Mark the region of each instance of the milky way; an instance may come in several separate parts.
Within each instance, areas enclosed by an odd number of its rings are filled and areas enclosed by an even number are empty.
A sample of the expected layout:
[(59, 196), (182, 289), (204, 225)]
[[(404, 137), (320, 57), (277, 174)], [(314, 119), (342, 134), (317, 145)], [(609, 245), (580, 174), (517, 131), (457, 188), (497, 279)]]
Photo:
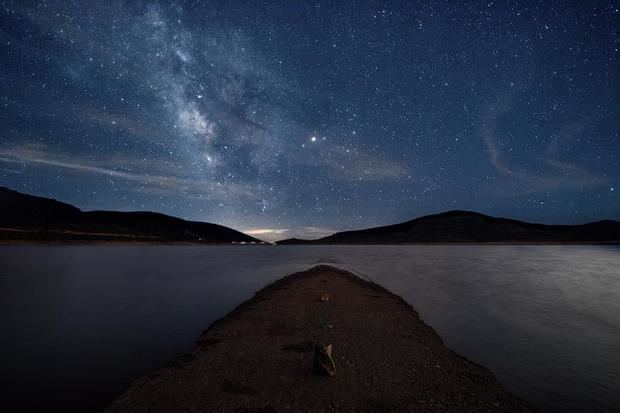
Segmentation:
[(537, 1), (433, 2), (279, 2), (273, 1), (151, 2), (115, 1), (1, 2), (0, 63), (0, 185), (69, 202), (85, 209), (154, 210), (190, 219), (217, 222), (269, 239), (297, 236), (316, 237), (338, 230), (393, 223), (448, 209), (462, 209), (541, 222), (570, 223), (620, 217), (620, 86), (620, 5), (619, 1), (557, 2)]

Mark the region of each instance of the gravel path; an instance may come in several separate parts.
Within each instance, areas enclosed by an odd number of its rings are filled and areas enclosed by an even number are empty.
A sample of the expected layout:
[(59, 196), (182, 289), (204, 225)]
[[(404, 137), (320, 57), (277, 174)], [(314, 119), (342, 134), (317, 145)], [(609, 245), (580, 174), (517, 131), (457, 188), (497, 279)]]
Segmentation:
[[(457, 355), (446, 348), (437, 334), (421, 320), (410, 305), (378, 285), (367, 282), (347, 272), (328, 266), (319, 266), (288, 276), (266, 287), (223, 319), (215, 322), (201, 335), (194, 353), (162, 369), (137, 380), (106, 410), (110, 412), (375, 412), (403, 411), (430, 412), (479, 412), (532, 411), (525, 403), (503, 390), (488, 370)], [(313, 369), (314, 346), (316, 342), (332, 344), (337, 374), (332, 377), (318, 375)], [(320, 298), (326, 291), (330, 299), (324, 303)]]

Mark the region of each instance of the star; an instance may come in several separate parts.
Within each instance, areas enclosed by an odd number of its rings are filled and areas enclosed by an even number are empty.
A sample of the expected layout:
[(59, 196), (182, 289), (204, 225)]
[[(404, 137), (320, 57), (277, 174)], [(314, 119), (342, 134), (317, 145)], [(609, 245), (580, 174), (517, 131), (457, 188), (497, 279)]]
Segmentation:
[[(442, 0), (429, 0), (427, 7), (411, 2), (394, 2), (388, 11), (369, 1), (342, 2), (323, 8), (324, 0), (295, 13), (290, 5), (263, 11), (257, 1), (238, 8), (178, 0), (144, 2), (140, 7), (85, 0), (77, 10), (68, 2), (46, 2), (46, 8), (12, 0), (3, 2), (0, 17), (11, 30), (2, 40), (3, 52), (0, 68), (4, 81), (0, 98), (0, 176), (3, 185), (45, 195), (80, 206), (104, 209), (144, 209), (240, 227), (285, 227), (295, 230), (318, 225), (345, 228), (393, 222), (454, 208), (549, 223), (580, 223), (593, 218), (620, 219), (620, 212), (608, 207), (620, 175), (617, 144), (620, 110), (612, 86), (620, 81), (617, 26), (618, 6), (593, 2), (586, 13), (573, 1), (543, 2), (532, 8), (527, 0), (516, 0), (504, 8), (485, 2), (447, 7)], [(315, 194), (321, 194), (321, 210), (313, 208)], [(97, 190), (97, 201), (90, 198), (84, 187)], [(431, 50), (427, 39), (441, 39)], [(363, 214), (363, 223), (351, 217)], [(100, 177), (114, 176), (114, 183)]]

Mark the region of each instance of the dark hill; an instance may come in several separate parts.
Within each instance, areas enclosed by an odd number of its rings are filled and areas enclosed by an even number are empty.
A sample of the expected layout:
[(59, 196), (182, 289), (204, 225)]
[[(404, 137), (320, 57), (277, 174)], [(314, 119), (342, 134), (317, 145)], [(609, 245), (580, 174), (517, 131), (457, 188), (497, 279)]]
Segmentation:
[(295, 238), (288, 238), (277, 242), (278, 245), (296, 245), (309, 244), (313, 244), (317, 243), (318, 240), (311, 240)]
[(189, 221), (154, 212), (127, 212), (97, 211), (85, 212), (71, 205), (51, 199), (27, 195), (0, 186), (0, 239), (53, 241), (58, 240), (107, 240), (130, 241), (181, 242), (227, 243), (234, 242), (260, 242), (259, 240), (237, 231), (220, 225)]
[(426, 216), (398, 224), (361, 230), (340, 232), (314, 241), (289, 239), (277, 243), (280, 244), (390, 244), (413, 243), (481, 243), (495, 242), (520, 243), (616, 243), (620, 242), (620, 222), (608, 220), (579, 225), (549, 225), (528, 223), (510, 219), (492, 217), (478, 213), (466, 211), (450, 211), (438, 214)]

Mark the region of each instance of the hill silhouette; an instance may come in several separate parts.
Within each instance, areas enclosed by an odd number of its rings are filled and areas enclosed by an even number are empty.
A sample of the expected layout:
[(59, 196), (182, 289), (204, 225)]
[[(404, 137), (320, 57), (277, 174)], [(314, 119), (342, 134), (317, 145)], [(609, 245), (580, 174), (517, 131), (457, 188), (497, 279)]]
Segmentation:
[(286, 239), (277, 244), (388, 244), (415, 243), (485, 243), (494, 242), (519, 243), (620, 243), (620, 222), (610, 220), (606, 220), (579, 225), (550, 225), (529, 223), (511, 219), (493, 217), (476, 212), (455, 210), (433, 215), (429, 215), (398, 224), (351, 231), (340, 232), (315, 240)]
[(219, 243), (244, 242), (260, 242), (260, 240), (227, 227), (209, 223), (189, 221), (159, 213), (147, 212), (83, 211), (71, 205), (51, 199), (25, 194), (0, 186), (0, 239), (11, 240), (36, 240), (40, 241), (81, 240), (161, 242), (186, 242)]

